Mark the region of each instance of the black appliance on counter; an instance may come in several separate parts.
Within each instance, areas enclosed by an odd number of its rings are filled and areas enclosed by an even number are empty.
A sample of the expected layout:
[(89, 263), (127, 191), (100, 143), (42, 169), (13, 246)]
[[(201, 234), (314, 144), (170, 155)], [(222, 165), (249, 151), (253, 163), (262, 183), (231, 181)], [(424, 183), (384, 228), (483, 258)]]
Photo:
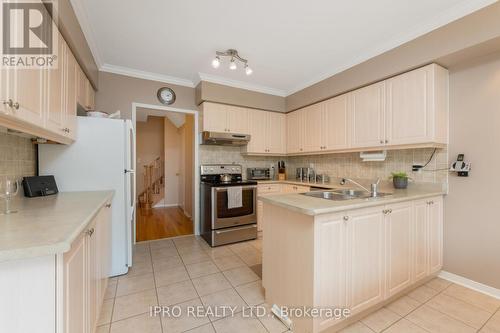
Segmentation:
[(27, 197), (36, 197), (52, 195), (57, 194), (58, 190), (54, 176), (51, 175), (47, 176), (40, 176), (24, 177), (22, 183), (24, 191), (24, 195)]
[[(242, 177), (242, 165), (229, 164), (221, 164), (219, 165), (201, 165), (200, 178), (200, 205), (201, 233), (203, 238), (213, 247), (257, 238), (257, 181), (245, 181)], [(233, 208), (228, 208), (228, 187), (241, 186), (241, 207)]]

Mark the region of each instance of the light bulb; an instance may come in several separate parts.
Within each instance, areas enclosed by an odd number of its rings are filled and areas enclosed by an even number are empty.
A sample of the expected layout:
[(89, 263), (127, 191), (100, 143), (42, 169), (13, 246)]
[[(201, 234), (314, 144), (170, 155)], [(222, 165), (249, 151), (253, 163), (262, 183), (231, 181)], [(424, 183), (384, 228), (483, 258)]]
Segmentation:
[(253, 70), (247, 65), (245, 65), (245, 71), (246, 75), (251, 75), (253, 72)]
[(213, 60), (212, 63), (212, 67), (214, 68), (218, 68), (220, 65), (220, 59), (217, 55)]
[(229, 69), (234, 70), (238, 69), (237, 68), (236, 61), (235, 63), (234, 59), (231, 59), (230, 66), (229, 64)]

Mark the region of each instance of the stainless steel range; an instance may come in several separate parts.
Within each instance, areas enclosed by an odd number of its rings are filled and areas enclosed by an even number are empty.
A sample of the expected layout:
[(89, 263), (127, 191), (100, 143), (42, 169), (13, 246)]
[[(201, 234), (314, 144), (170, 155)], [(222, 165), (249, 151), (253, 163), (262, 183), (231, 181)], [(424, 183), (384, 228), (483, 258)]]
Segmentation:
[[(257, 219), (256, 212), (257, 200), (256, 196), (257, 188), (257, 181), (244, 181), (242, 178), (242, 165), (221, 165), (202, 165), (200, 175), (201, 182), (200, 187), (201, 192), (200, 199), (201, 211), (200, 209), (202, 236), (212, 247), (257, 238)], [(236, 196), (236, 206), (234, 200), (231, 196)]]

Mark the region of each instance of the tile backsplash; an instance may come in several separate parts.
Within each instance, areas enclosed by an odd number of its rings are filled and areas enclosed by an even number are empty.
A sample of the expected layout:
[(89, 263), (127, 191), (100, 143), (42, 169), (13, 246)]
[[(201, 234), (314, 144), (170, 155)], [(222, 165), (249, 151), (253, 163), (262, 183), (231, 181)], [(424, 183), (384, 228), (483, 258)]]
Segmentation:
[(302, 156), (282, 157), (266, 157), (241, 155), (239, 147), (212, 146), (200, 145), (200, 164), (232, 163), (241, 164), (245, 170), (249, 167), (268, 167), (280, 160), (285, 160), (287, 168), (287, 176), (290, 180), (295, 178), (295, 168), (313, 166), (318, 174), (326, 174), (332, 177), (344, 177), (366, 179), (374, 179), (379, 177), (384, 180), (389, 178), (392, 172), (404, 171), (417, 182), (448, 183), (448, 149), (437, 149), (432, 159), (423, 171), (417, 172), (412, 172), (412, 164), (419, 164), (424, 165), (430, 158), (434, 150), (433, 148), (425, 148), (402, 150), (392, 150), (387, 152), (387, 159), (383, 162), (362, 162), (358, 153), (348, 153)]
[(34, 176), (36, 172), (36, 147), (31, 142), (30, 138), (20, 136), (4, 132), (0, 132), (0, 177), (14, 177), (20, 179), (24, 176)]

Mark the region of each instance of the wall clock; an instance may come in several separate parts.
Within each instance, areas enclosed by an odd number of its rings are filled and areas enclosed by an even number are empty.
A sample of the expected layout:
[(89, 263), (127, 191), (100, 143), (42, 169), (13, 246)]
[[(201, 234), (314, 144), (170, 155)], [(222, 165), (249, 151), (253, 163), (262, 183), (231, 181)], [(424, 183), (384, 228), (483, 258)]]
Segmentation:
[(163, 87), (158, 90), (157, 95), (158, 100), (163, 104), (167, 105), (171, 105), (175, 102), (176, 98), (175, 92), (170, 88), (166, 87)]

